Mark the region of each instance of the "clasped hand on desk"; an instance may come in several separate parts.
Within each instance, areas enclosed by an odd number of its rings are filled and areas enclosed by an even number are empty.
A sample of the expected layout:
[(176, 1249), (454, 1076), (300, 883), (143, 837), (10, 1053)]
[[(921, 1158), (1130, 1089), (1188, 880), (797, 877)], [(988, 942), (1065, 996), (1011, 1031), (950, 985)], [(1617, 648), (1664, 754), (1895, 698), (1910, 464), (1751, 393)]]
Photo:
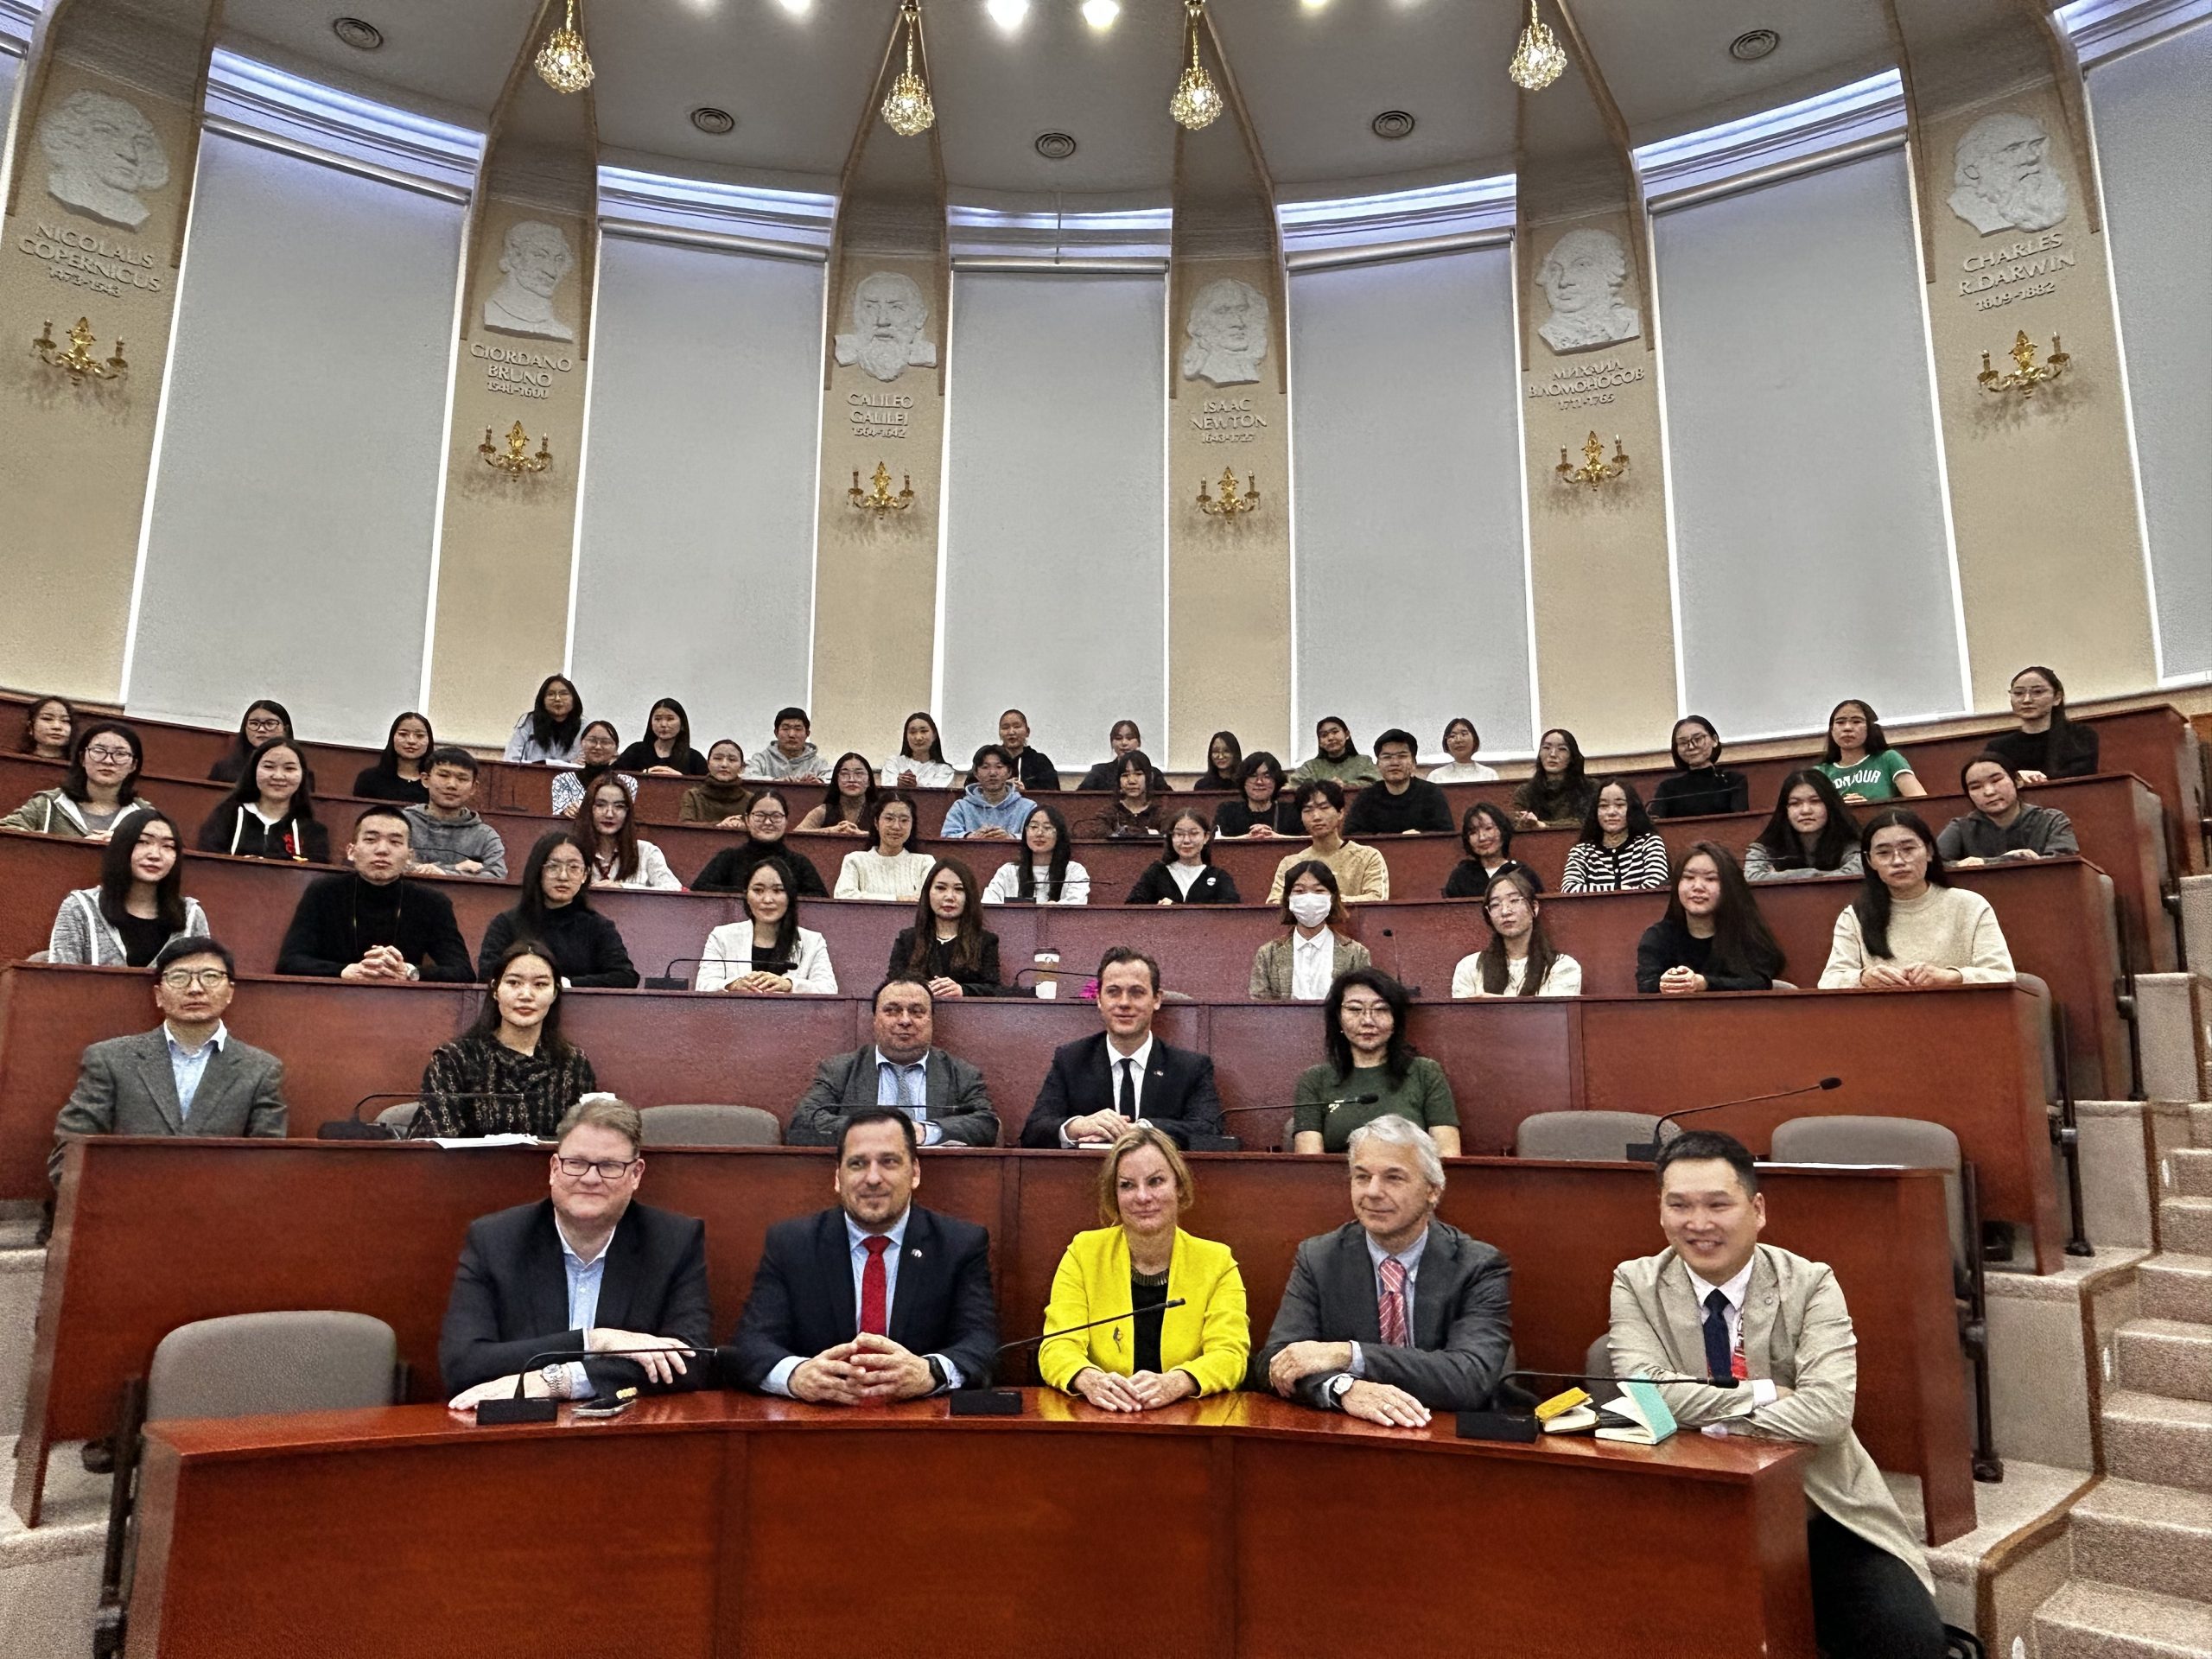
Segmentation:
[[(688, 1370), (683, 1352), (651, 1351), (686, 1349), (689, 1345), (679, 1339), (610, 1327), (593, 1327), (586, 1332), (586, 1354), (619, 1352), (639, 1365), (652, 1382), (666, 1387)], [(549, 1393), (541, 1370), (534, 1370), (492, 1379), (461, 1392), (448, 1401), (448, 1408), (456, 1412), (469, 1411), (485, 1399), (513, 1397), (519, 1380), (524, 1398), (543, 1398)]]
[(914, 1399), (932, 1392), (937, 1385), (927, 1360), (884, 1335), (863, 1332), (852, 1341), (835, 1345), (798, 1366), (788, 1381), (794, 1397), (811, 1403), (854, 1404)]

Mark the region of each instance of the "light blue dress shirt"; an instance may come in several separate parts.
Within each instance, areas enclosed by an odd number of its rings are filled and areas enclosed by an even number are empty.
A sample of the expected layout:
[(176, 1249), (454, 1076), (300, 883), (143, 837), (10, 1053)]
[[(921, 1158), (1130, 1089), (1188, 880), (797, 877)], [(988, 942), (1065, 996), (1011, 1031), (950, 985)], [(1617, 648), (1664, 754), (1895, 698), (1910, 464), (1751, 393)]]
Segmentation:
[(878, 1083), (877, 1104), (905, 1111), (916, 1125), (923, 1146), (938, 1145), (944, 1137), (941, 1125), (930, 1120), (927, 1109), (926, 1050), (922, 1059), (902, 1065), (888, 1058), (878, 1049), (877, 1053)]
[[(898, 1279), (904, 1253), (904, 1239), (912, 1212), (911, 1205), (885, 1234), (891, 1243), (884, 1253), (886, 1328), (896, 1303)], [(864, 1243), (872, 1235), (861, 1230), (848, 1213), (843, 1218), (848, 1236), (857, 1333), (857, 1311), (862, 1304), (862, 1282), (868, 1254)], [(777, 1363), (762, 1382), (763, 1392), (794, 1398), (790, 1383), (791, 1376), (812, 1356), (789, 1356)], [(925, 1356), (936, 1358), (944, 1371), (948, 1390), (962, 1387), (964, 1380), (957, 1366), (943, 1354)]]
[[(1407, 1329), (1409, 1338), (1414, 1328), (1415, 1291), (1420, 1262), (1424, 1255), (1429, 1234), (1426, 1227), (1418, 1240), (1395, 1257), (1405, 1269), (1406, 1278), (1402, 1292)], [(1393, 1259), (1376, 1244), (1370, 1234), (1364, 1241), (1375, 1271), (1378, 1306), (1383, 1289), (1380, 1271), (1385, 1260)], [(1363, 1353), (1360, 1344), (1355, 1340), (1350, 1344), (1351, 1359), (1346, 1373), (1356, 1379), (1365, 1376)]]
[[(568, 1288), (569, 1328), (588, 1334), (595, 1323), (607, 1253), (612, 1243), (612, 1233), (596, 1256), (587, 1263), (575, 1253), (556, 1217), (556, 1234), (560, 1239)], [(594, 1387), (582, 1362), (570, 1362), (566, 1370), (570, 1399), (584, 1399), (594, 1395)]]
[(180, 1118), (188, 1125), (191, 1107), (211, 1058), (222, 1049), (227, 1039), (226, 1026), (219, 1020), (213, 1034), (196, 1050), (187, 1050), (165, 1022), (164, 1030), (180, 1109)]

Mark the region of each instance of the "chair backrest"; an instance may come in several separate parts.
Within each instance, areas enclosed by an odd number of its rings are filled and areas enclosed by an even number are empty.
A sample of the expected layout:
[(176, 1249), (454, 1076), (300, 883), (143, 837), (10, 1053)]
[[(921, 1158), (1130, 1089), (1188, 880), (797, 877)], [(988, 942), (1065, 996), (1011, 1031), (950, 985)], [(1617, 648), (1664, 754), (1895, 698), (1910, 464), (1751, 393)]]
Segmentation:
[(643, 1109), (640, 1114), (645, 1143), (650, 1146), (772, 1146), (781, 1144), (781, 1128), (773, 1114), (758, 1108), (731, 1104), (672, 1103)]
[(381, 1406), (395, 1403), (397, 1351), (392, 1327), (373, 1317), (338, 1310), (254, 1313), (197, 1321), (177, 1328), (163, 1338), (155, 1352), (147, 1380), (146, 1420), (223, 1417)]
[(2063, 1096), (2056, 1048), (2051, 1022), (2054, 999), (2049, 983), (2037, 976), (2024, 972), (2016, 972), (2016, 982), (2033, 996), (2037, 1005), (2037, 1031), (2044, 1071), (2045, 1103), (2057, 1103)]
[(1608, 1334), (1601, 1334), (1590, 1344), (1586, 1352), (1585, 1371), (1586, 1387), (1599, 1404), (1618, 1396), (1620, 1390), (1618, 1384), (1608, 1382), (1588, 1382), (1587, 1379), (1611, 1376), (1612, 1370)]
[(420, 1102), (406, 1102), (389, 1107), (379, 1112), (375, 1119), (378, 1124), (391, 1130), (401, 1138), (404, 1138), (411, 1133), (420, 1112)]
[(1630, 1143), (1649, 1143), (1659, 1118), (1655, 1115), (1613, 1110), (1572, 1110), (1535, 1114), (1522, 1120), (1516, 1129), (1515, 1155), (1525, 1158), (1586, 1160), (1625, 1161), (1625, 1148)]
[(1955, 1269), (1963, 1273), (1968, 1263), (1961, 1173), (1961, 1153), (1957, 1135), (1944, 1125), (1913, 1118), (1839, 1115), (1799, 1117), (1777, 1125), (1770, 1141), (1770, 1162), (1933, 1168), (1944, 1172), (1944, 1196)]

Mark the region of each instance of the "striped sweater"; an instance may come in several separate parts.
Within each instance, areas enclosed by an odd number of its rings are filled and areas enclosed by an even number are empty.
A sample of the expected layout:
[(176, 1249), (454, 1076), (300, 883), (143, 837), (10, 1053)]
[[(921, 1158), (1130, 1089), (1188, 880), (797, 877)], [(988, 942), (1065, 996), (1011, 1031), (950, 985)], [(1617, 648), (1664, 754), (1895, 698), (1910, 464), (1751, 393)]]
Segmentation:
[(1632, 837), (1618, 849), (1580, 841), (1568, 850), (1561, 887), (1562, 893), (1596, 892), (1659, 888), (1667, 886), (1670, 872), (1664, 844), (1657, 833), (1649, 832)]

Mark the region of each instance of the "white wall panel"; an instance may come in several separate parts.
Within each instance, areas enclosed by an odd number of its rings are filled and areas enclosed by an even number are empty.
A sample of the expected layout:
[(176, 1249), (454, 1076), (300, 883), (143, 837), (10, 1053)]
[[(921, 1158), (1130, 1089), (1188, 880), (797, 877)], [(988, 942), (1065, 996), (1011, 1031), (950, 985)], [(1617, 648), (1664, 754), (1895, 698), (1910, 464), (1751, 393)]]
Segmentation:
[(1439, 757), (1444, 725), (1457, 715), (1474, 721), (1487, 753), (1533, 748), (1526, 579), (1510, 249), (1497, 247), (1293, 274), (1289, 293), (1294, 400), (1297, 702), (1293, 764), (1313, 752), (1313, 722), (1331, 713), (1346, 719), (1363, 753), (1382, 728), (1403, 724)]
[(613, 720), (626, 742), (640, 735), (651, 702), (669, 695), (684, 702), (696, 747), (733, 735), (750, 753), (768, 739), (776, 708), (806, 700), (810, 662), (823, 267), (815, 264), (607, 235), (601, 243), (573, 663), (590, 713)]
[(131, 709), (157, 717), (231, 726), (254, 694), (283, 700), (307, 737), (380, 744), (391, 715), (417, 700), (463, 214), (460, 205), (210, 132), (202, 140), (127, 700)]
[(2205, 327), (2204, 280), (2212, 263), (2212, 151), (2206, 143), (2207, 87), (2212, 87), (2212, 23), (2206, 23), (2095, 67), (2089, 81), (2126, 351), (2165, 671), (2170, 677), (2212, 673), (2212, 472), (2202, 461), (2208, 416), (2212, 415), (2212, 331)]
[(1963, 707), (1957, 619), (1945, 524), (1904, 151), (1900, 149), (1658, 214), (1654, 221), (1687, 704), (1731, 736), (1817, 729), (1832, 704), (1847, 695), (1868, 698), (1889, 721)]
[(1159, 275), (965, 272), (955, 273), (950, 387), (941, 721), (950, 760), (995, 738), (998, 713), (1014, 704), (1028, 713), (1034, 741), (1069, 774), (1107, 753), (1106, 730), (1120, 716), (1137, 720), (1156, 761), (1164, 761), (1164, 276)]

